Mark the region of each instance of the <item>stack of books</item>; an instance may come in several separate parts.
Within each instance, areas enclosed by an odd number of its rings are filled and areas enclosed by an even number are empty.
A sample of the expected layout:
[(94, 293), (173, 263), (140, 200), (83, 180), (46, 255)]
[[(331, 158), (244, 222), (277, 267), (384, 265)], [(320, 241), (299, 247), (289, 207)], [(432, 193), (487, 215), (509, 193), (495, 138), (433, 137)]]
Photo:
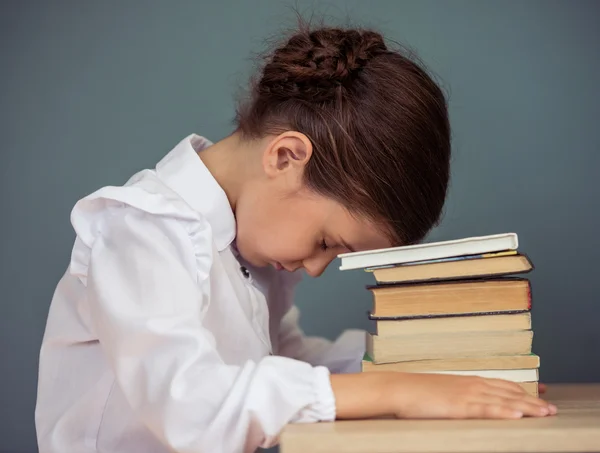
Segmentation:
[(516, 275), (530, 272), (534, 268), (527, 255), (518, 252), (518, 236), (513, 233), (502, 234), (344, 254), (340, 255), (341, 270), (362, 269), (373, 274), (376, 283), (366, 288), (372, 293), (373, 303), (369, 316), (374, 322), (376, 331), (367, 334), (366, 352), (362, 365), (363, 372), (380, 371), (393, 371), (469, 375), (503, 379), (519, 383), (529, 394), (537, 396), (540, 358), (532, 353), (531, 288), (529, 279)]

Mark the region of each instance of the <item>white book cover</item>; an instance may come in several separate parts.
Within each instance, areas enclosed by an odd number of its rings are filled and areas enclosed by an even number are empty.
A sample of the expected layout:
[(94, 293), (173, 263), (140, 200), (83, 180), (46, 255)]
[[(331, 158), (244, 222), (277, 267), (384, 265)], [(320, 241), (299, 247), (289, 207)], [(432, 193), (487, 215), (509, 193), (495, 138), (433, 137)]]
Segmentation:
[(428, 260), (490, 253), (508, 250), (516, 250), (518, 246), (518, 237), (516, 233), (505, 233), (492, 235), (472, 237), (447, 241), (435, 242), (381, 249), (341, 254), (337, 257), (341, 259), (340, 270), (346, 270), (376, 267), (423, 261)]
[(500, 379), (515, 382), (533, 382), (538, 381), (539, 374), (538, 373), (538, 369), (510, 369), (506, 370), (487, 370), (443, 371), (426, 371), (422, 373), (441, 374), (471, 376), (477, 376), (485, 378)]

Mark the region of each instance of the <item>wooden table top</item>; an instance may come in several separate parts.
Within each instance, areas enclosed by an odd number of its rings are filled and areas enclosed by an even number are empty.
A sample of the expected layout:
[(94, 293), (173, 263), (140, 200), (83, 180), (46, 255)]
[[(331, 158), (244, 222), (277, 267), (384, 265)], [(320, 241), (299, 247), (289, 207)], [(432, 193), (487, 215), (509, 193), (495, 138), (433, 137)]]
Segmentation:
[(594, 384), (560, 384), (548, 385), (548, 392), (541, 397), (557, 405), (559, 414), (542, 418), (525, 418), (518, 420), (395, 420), (391, 419), (339, 421), (328, 423), (304, 424), (291, 424), (286, 427), (281, 436), (280, 453), (447, 453), (528, 452), (600, 452), (600, 383)]

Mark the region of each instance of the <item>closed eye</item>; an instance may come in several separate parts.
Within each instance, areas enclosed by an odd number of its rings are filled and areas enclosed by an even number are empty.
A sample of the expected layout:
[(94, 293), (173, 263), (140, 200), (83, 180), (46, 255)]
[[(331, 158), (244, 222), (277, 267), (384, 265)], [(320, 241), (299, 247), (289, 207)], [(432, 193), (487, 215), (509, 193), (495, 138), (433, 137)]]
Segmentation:
[(321, 250), (325, 251), (329, 248), (324, 238), (321, 242), (320, 245)]

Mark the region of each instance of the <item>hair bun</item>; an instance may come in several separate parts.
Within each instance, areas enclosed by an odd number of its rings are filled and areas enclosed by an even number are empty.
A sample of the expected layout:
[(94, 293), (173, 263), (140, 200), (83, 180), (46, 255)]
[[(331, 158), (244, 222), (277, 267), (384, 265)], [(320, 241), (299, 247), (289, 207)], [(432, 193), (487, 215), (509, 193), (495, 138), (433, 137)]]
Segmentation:
[(349, 83), (358, 72), (374, 57), (387, 51), (383, 37), (378, 33), (371, 31), (345, 30), (337, 28), (324, 28), (311, 32), (307, 30), (295, 35), (284, 45), (275, 50), (263, 70), (262, 78), (259, 83), (259, 91), (284, 97), (295, 97), (310, 96), (312, 100), (330, 97), (334, 93), (331, 89)]

